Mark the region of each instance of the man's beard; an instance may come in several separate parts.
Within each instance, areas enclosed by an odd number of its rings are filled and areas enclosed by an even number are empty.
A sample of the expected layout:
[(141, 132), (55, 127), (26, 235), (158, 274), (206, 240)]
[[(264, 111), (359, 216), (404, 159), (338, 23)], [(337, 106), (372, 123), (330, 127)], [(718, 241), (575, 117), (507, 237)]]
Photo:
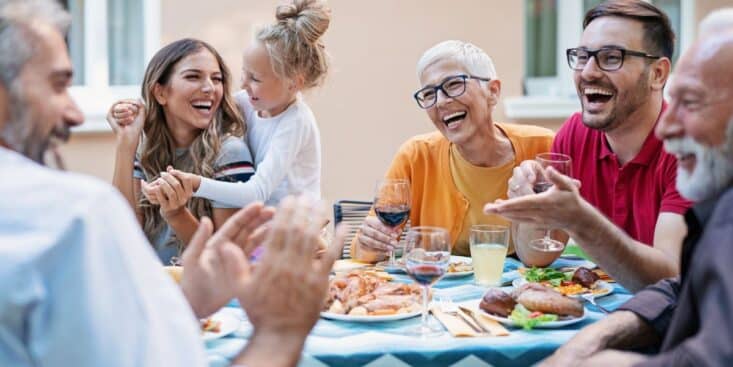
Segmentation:
[[(621, 92), (610, 83), (581, 83), (581, 90), (588, 86), (597, 86), (608, 89), (613, 89), (616, 93), (612, 98), (616, 99), (613, 108), (603, 119), (598, 116), (590, 116), (586, 119), (585, 107), (581, 102), (581, 107), (583, 110), (581, 115), (583, 124), (589, 128), (605, 132), (611, 131), (617, 127), (628, 118), (645, 103), (647, 102), (650, 96), (648, 78), (649, 72), (648, 67), (639, 77), (639, 81), (632, 89), (625, 92)], [(629, 122), (628, 124), (633, 123), (637, 122)], [(580, 96), (581, 100), (584, 97)]]
[(62, 123), (56, 123), (48, 136), (41, 137), (34, 127), (39, 123), (34, 117), (29, 106), (21, 96), (19, 88), (11, 87), (8, 94), (9, 100), (9, 119), (0, 133), (0, 139), (12, 149), (35, 161), (40, 164), (61, 169), (66, 169), (58, 149), (59, 145), (66, 142), (70, 135), (69, 127)]
[(698, 143), (689, 137), (668, 139), (664, 142), (665, 150), (671, 154), (683, 155), (690, 154), (695, 154), (695, 168), (691, 173), (678, 166), (677, 172), (676, 187), (680, 194), (686, 198), (698, 202), (715, 197), (727, 189), (733, 181), (733, 117), (728, 123), (725, 140), (721, 146), (712, 148)]

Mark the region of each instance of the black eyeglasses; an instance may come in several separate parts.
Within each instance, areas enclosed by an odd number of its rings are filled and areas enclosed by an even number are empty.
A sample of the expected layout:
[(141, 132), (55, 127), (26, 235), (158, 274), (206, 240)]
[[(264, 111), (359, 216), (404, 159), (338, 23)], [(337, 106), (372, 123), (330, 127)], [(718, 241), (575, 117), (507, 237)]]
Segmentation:
[(424, 109), (430, 108), (437, 102), (438, 92), (439, 90), (443, 92), (445, 96), (453, 98), (457, 97), (466, 92), (466, 79), (474, 79), (487, 82), (491, 80), (490, 78), (485, 78), (468, 75), (458, 75), (445, 78), (438, 86), (429, 86), (419, 90), (413, 95), (419, 106)]
[(606, 71), (614, 71), (621, 68), (626, 56), (634, 56), (660, 60), (661, 56), (650, 55), (644, 52), (628, 50), (616, 47), (605, 47), (595, 50), (590, 50), (583, 48), (571, 48), (566, 50), (568, 64), (571, 69), (578, 71), (582, 71), (593, 56), (596, 58), (596, 62), (600, 69)]

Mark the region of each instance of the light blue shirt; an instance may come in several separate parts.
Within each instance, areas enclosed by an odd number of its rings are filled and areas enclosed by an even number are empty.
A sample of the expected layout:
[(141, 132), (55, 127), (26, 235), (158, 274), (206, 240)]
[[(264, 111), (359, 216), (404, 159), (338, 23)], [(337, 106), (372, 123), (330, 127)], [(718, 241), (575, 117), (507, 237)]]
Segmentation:
[(128, 205), (114, 188), (91, 178), (44, 168), (12, 151), (0, 148), (0, 316), (0, 366), (205, 366), (206, 362), (197, 321), (179, 289), (163, 271), (152, 248), (147, 242)]

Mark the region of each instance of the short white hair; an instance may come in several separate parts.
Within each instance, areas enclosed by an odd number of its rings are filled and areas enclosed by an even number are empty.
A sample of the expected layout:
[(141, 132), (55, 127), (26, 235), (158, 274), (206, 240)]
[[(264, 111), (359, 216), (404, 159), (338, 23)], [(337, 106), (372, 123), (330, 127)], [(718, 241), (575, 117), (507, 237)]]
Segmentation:
[(457, 40), (449, 40), (438, 43), (426, 51), (417, 63), (417, 76), (420, 78), (425, 69), (436, 62), (444, 60), (452, 60), (457, 62), (464, 67), (468, 73), (474, 76), (496, 79), (497, 75), (492, 59), (480, 48), (470, 43)]
[(714, 10), (710, 13), (700, 22), (698, 30), (698, 36), (702, 37), (725, 31), (733, 31), (733, 7), (727, 7)]

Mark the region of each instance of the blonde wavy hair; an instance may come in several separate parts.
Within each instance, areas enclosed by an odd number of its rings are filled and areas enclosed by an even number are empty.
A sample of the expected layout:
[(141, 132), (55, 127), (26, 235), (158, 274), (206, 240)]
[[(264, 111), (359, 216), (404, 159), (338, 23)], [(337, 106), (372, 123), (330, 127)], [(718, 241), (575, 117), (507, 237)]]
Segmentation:
[[(139, 152), (139, 160), (147, 183), (159, 177), (160, 172), (164, 172), (168, 166), (205, 177), (213, 177), (215, 161), (220, 152), (222, 140), (228, 135), (243, 137), (245, 130), (245, 125), (230, 90), (231, 84), (231, 73), (219, 54), (211, 45), (199, 40), (186, 38), (169, 44), (158, 51), (153, 57), (147, 67), (142, 86), (142, 95), (146, 108), (142, 142)], [(216, 59), (222, 74), (223, 96), (220, 105), (208, 127), (202, 130), (184, 154), (178, 154), (176, 147), (165, 117), (164, 109), (154, 97), (154, 89), (156, 85), (167, 85), (177, 63), (190, 55), (197, 53), (203, 49), (208, 50)], [(139, 203), (143, 213), (143, 230), (152, 243), (167, 225), (159, 212), (159, 206), (151, 204), (142, 194)], [(212, 215), (212, 208), (208, 199), (192, 198), (186, 205), (197, 218)], [(180, 250), (186, 245), (173, 236), (167, 245), (177, 245)]]
[(276, 18), (277, 22), (261, 29), (255, 34), (255, 39), (265, 45), (269, 55), (275, 73), (280, 79), (293, 80), (298, 77), (302, 78), (303, 88), (308, 89), (320, 85), (328, 72), (329, 65), (328, 56), (321, 38), (330, 25), (331, 12), (324, 2), (316, 0), (295, 0), (291, 3), (278, 6), (276, 10)]

